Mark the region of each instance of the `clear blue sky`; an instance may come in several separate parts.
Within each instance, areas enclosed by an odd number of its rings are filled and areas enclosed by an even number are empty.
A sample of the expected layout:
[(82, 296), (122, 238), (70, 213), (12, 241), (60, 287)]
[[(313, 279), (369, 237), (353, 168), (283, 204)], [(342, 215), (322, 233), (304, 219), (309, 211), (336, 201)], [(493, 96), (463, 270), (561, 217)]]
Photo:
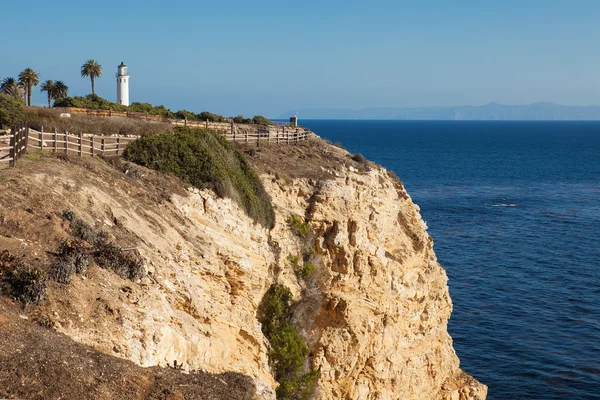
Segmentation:
[[(165, 105), (173, 109), (207, 110), (228, 115), (238, 114), (275, 116), (285, 111), (304, 108), (348, 108), (481, 104), (492, 101), (514, 104), (548, 101), (564, 104), (585, 105), (600, 104), (600, 0), (407, 1), (270, 1), (126, 0), (122, 1), (28, 0), (26, 8), (20, 0), (4, 0), (0, 6), (2, 29), (0, 77), (15, 76), (24, 68), (31, 67), (41, 73), (42, 79), (64, 80), (70, 88), (71, 96), (90, 93), (89, 81), (79, 77), (79, 68), (86, 59), (94, 58), (104, 66), (104, 76), (96, 82), (98, 95), (116, 101), (115, 67), (123, 60), (128, 66), (131, 77), (131, 100)], [(44, 98), (37, 87), (33, 102), (43, 104)]]

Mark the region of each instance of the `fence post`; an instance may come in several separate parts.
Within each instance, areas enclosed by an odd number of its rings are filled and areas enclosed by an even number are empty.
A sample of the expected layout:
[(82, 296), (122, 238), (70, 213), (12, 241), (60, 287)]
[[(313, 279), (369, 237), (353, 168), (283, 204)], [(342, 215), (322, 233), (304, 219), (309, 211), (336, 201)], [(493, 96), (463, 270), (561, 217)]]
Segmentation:
[(57, 149), (57, 130), (55, 127), (53, 135), (54, 144), (53, 149), (53, 153), (56, 153)]
[(25, 129), (25, 146), (23, 152), (26, 153), (28, 149), (28, 145), (30, 129), (28, 126)]
[(101, 141), (101, 155), (103, 155), (104, 157), (105, 147), (105, 138), (103, 137)]
[(117, 157), (119, 155), (120, 143), (120, 138), (121, 137), (117, 136), (116, 141), (116, 153)]
[(78, 136), (78, 156), (81, 157), (82, 157), (82, 139), (83, 135), (81, 131)]
[(16, 126), (12, 126), (14, 127), (11, 127), (11, 132), (9, 142), (9, 159), (10, 157), (9, 163), (9, 167), (14, 167), (15, 165), (15, 144)]
[(39, 136), (40, 149), (43, 150), (44, 144), (44, 137), (43, 126), (42, 126), (40, 131)]
[(68, 155), (68, 147), (69, 141), (68, 132), (65, 130), (64, 136), (65, 140), (65, 154)]
[(95, 137), (92, 133), (90, 140), (90, 148), (91, 156), (94, 156), (94, 137)]

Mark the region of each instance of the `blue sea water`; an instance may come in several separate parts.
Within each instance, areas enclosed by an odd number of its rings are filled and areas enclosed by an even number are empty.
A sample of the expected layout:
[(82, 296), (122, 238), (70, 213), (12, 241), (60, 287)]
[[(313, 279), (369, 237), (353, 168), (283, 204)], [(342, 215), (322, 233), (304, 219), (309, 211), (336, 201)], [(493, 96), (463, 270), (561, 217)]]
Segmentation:
[(496, 122), (424, 121), (338, 121), (308, 120), (301, 123), (321, 135), (398, 173), (429, 226), (438, 258), (447, 271), (454, 308), (449, 327), (462, 368), (488, 386), (490, 400), (523, 399), (600, 399), (600, 122)]

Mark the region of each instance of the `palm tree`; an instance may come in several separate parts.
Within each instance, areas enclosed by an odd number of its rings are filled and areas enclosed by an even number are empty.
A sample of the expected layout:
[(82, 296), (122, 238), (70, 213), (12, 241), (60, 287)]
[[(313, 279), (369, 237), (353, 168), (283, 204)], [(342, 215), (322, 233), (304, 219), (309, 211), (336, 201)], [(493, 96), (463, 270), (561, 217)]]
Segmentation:
[(41, 86), (40, 90), (47, 93), (48, 106), (49, 108), (51, 107), (51, 103), (54, 97), (56, 88), (55, 86), (55, 82), (52, 80), (46, 80)]
[(11, 77), (6, 77), (0, 85), (0, 92), (4, 93), (13, 97), (23, 99), (23, 88), (21, 87), (16, 79)]
[(56, 81), (54, 85), (54, 96), (52, 96), (56, 99), (62, 98), (66, 98), (68, 95), (68, 87), (64, 82), (60, 81)]
[(83, 64), (81, 68), (81, 77), (90, 77), (91, 81), (92, 90), (92, 94), (95, 94), (95, 79), (102, 77), (102, 66), (94, 60), (90, 59)]
[(39, 74), (31, 68), (27, 68), (19, 74), (19, 81), (25, 89), (27, 100), (27, 106), (31, 106), (32, 91), (33, 87), (39, 84)]

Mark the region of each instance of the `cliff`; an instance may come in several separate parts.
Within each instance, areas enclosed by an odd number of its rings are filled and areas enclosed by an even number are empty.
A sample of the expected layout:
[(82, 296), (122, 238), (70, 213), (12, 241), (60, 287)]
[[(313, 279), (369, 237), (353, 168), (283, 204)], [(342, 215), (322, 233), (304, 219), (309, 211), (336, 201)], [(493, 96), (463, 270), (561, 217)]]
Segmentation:
[[(312, 351), (306, 366), (321, 370), (314, 397), (321, 399), (484, 399), (488, 388), (462, 372), (446, 327), (452, 308), (445, 272), (436, 259), (431, 238), (415, 204), (397, 179), (379, 166), (360, 159), (355, 162), (347, 152), (316, 139), (297, 146), (264, 148), (247, 152), (272, 199), (276, 214), (275, 228), (270, 231), (253, 222), (232, 200), (217, 198), (211, 190), (184, 188), (178, 181), (137, 166), (135, 179), (109, 163), (96, 159), (69, 160), (37, 155), (28, 155), (19, 169), (0, 173), (0, 246), (41, 268), (50, 265), (60, 243), (72, 236), (72, 228), (64, 217), (66, 209), (96, 232), (105, 231), (111, 241), (140, 254), (147, 275), (133, 282), (92, 264), (85, 275), (75, 275), (70, 285), (48, 281), (47, 300), (42, 306), (29, 305), (18, 311), (3, 298), (0, 317), (15, 326), (32, 336), (40, 327), (23, 328), (23, 322), (42, 324), (49, 341), (71, 341), (92, 353), (133, 362), (128, 368), (174, 366), (196, 379), (217, 377), (233, 388), (248, 387), (230, 398), (274, 399), (276, 383), (269, 367), (268, 348), (257, 314), (264, 295), (274, 282), (286, 285), (294, 295), (293, 321)], [(28, 369), (31, 388), (38, 387), (43, 397), (58, 398), (44, 391), (39, 376), (45, 374), (43, 366), (15, 364), (15, 370)], [(28, 394), (7, 376), (0, 374), (0, 395), (18, 397)], [(300, 276), (296, 259), (308, 259), (316, 267), (314, 273)], [(137, 398), (115, 390), (108, 396), (95, 386), (94, 398)], [(168, 391), (176, 398), (195, 398), (181, 388), (194, 383), (186, 382)], [(10, 343), (0, 342), (0, 363), (8, 358)], [(300, 235), (290, 216), (307, 220)], [(55, 375), (76, 374), (73, 369), (61, 370), (57, 361)], [(248, 378), (230, 379), (226, 373), (238, 373)], [(79, 369), (94, 377), (84, 364)]]

